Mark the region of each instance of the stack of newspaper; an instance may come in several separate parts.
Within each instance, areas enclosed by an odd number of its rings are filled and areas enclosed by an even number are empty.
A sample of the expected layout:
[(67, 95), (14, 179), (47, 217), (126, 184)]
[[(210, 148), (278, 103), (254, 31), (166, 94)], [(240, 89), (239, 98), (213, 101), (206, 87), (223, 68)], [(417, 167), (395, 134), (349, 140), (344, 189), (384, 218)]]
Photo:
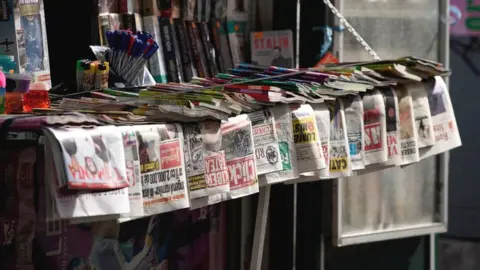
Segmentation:
[(86, 127), (44, 127), (46, 149), (45, 182), (47, 193), (47, 217), (51, 219), (70, 219), (78, 222), (114, 218), (124, 221), (183, 208), (198, 208), (225, 200), (238, 198), (258, 192), (260, 186), (281, 183), (292, 183), (350, 176), (394, 166), (405, 166), (462, 145), (447, 87), (442, 78), (450, 73), (438, 63), (408, 57), (390, 61), (331, 65), (323, 67), (321, 72), (316, 70), (295, 70), (276, 67), (261, 67), (243, 64), (234, 69), (228, 74), (219, 74), (214, 78), (196, 78), (190, 83), (161, 84), (140, 90), (109, 89), (78, 99), (63, 99), (55, 109), (37, 111), (58, 114), (64, 111), (74, 111), (86, 113), (98, 121), (97, 125)]

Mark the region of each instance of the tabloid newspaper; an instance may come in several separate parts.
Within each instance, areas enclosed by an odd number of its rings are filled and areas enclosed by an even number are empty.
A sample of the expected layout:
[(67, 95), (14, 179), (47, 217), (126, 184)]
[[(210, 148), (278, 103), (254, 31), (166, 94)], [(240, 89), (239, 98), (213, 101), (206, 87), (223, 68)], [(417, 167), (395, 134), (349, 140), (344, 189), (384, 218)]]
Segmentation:
[(144, 208), (145, 215), (152, 215), (189, 207), (189, 201), (187, 189), (186, 176), (184, 170), (184, 151), (183, 146), (184, 142), (182, 129), (180, 125), (176, 124), (163, 124), (161, 125), (152, 125), (136, 127), (136, 133), (139, 144), (139, 148), (143, 194)]
[(388, 153), (386, 129), (385, 108), (384, 98), (380, 91), (374, 89), (374, 91), (367, 93), (363, 96), (364, 116), (364, 121), (365, 165), (369, 165), (386, 162), (388, 159)]
[[(321, 144), (322, 152), (325, 162), (325, 164), (329, 164), (330, 136), (330, 112), (325, 103), (319, 103), (315, 104), (311, 104), (314, 111), (318, 129)], [(307, 182), (316, 181), (320, 179), (328, 179), (330, 174), (329, 167), (325, 168), (317, 171), (305, 173), (301, 176), (296, 179), (287, 182), (287, 184), (291, 184)]]
[(252, 123), (252, 127), (254, 144), (257, 170), (257, 175), (262, 175), (273, 172), (282, 171), (282, 164), (280, 155), (279, 144), (276, 127), (276, 123), (272, 111), (268, 108), (262, 110), (247, 114)]
[(64, 166), (54, 152), (59, 150), (53, 145), (58, 145), (57, 141), (47, 137), (45, 145), (45, 186), (47, 214), (47, 220), (69, 219), (90, 217), (111, 215), (126, 214), (130, 212), (128, 196), (128, 187), (109, 191), (94, 192), (89, 190), (70, 190), (58, 185), (60, 174), (56, 172)]
[(229, 198), (233, 199), (249, 195), (259, 191), (258, 181), (254, 151), (253, 135), (251, 122), (246, 114), (230, 118), (227, 122), (222, 123), (222, 147), (225, 152), (228, 171), (229, 172), (230, 186)]
[(461, 140), (448, 89), (445, 83), (441, 77), (437, 76), (434, 81), (430, 82), (427, 90), (431, 114), (432, 118), (433, 132), (435, 139), (435, 146), (420, 149), (420, 154), (421, 158), (425, 158), (431, 156), (453, 149), (462, 145)]
[(251, 43), (251, 60), (253, 64), (261, 66), (272, 66), (288, 68), (293, 68), (294, 56), (293, 47), (292, 30), (280, 30), (277, 31), (252, 32), (250, 41)]
[(142, 192), (142, 187), (140, 167), (140, 161), (138, 149), (138, 141), (134, 127), (130, 126), (123, 126), (118, 128), (121, 132), (125, 156), (126, 172), (129, 185), (128, 192), (130, 207), (130, 213), (121, 215), (119, 221), (122, 222), (127, 221), (131, 218), (144, 216), (144, 212)]
[(222, 146), (221, 121), (206, 121), (198, 123), (184, 125), (184, 131), (186, 144), (185, 146), (187, 175), (191, 200), (212, 195), (228, 192), (230, 190), (228, 174), (225, 157), (225, 153), (221, 148)]
[(46, 136), (51, 140), (53, 144), (61, 146), (61, 160), (59, 160), (58, 167), (60, 174), (59, 181), (59, 186), (66, 186), (70, 189), (86, 189), (90, 190), (95, 189), (100, 190), (121, 188), (129, 186), (126, 174), (125, 165), (125, 157), (122, 139), (120, 131), (115, 126), (102, 126), (89, 129), (75, 128), (47, 128)]
[(358, 170), (366, 168), (364, 164), (365, 159), (364, 140), (364, 123), (363, 104), (360, 96), (356, 95), (354, 96), (349, 96), (342, 100), (345, 112), (346, 123), (347, 127), (347, 133), (349, 145), (349, 149), (351, 158), (352, 170)]
[(403, 85), (399, 85), (394, 88), (398, 98), (399, 107), (400, 125), (400, 137), (401, 147), (402, 165), (405, 165), (419, 161), (419, 153), (417, 143), (417, 135), (414, 116), (412, 99), (407, 89)]
[(347, 135), (347, 130), (344, 111), (342, 102), (338, 100), (336, 101), (327, 102), (326, 104), (330, 112), (330, 134), (329, 167), (329, 178), (347, 177), (352, 175), (352, 171), (350, 154)]
[(399, 106), (398, 99), (395, 91), (391, 88), (383, 91), (385, 103), (386, 117), (387, 144), (388, 148), (388, 160), (384, 165), (394, 165), (398, 166), (401, 165), (401, 161), (402, 159), (401, 154), (400, 129)]
[(317, 171), (326, 168), (325, 160), (322, 149), (315, 114), (312, 107), (307, 104), (298, 105), (298, 104), (290, 105), (292, 113), (292, 124), (293, 136), (297, 154), (298, 170), (300, 174)]
[(435, 141), (434, 135), (432, 131), (433, 128), (429, 103), (427, 92), (423, 83), (414, 83), (408, 84), (406, 86), (412, 99), (416, 129), (418, 138), (418, 148), (421, 148), (434, 145)]
[(297, 166), (297, 156), (293, 137), (291, 112), (289, 106), (285, 104), (277, 105), (269, 109), (271, 112), (275, 121), (275, 125), (278, 138), (278, 145), (280, 153), (280, 159), (282, 167), (281, 171), (266, 174), (259, 176), (260, 180), (260, 183), (264, 182), (268, 184), (272, 184), (286, 181), (299, 178)]

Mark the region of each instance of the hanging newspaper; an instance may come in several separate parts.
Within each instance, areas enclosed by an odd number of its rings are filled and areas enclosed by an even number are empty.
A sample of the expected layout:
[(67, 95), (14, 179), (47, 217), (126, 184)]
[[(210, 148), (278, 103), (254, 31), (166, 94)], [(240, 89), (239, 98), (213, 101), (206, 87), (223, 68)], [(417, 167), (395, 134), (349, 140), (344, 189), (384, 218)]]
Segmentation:
[(346, 123), (347, 127), (347, 131), (351, 160), (352, 170), (360, 170), (365, 168), (364, 162), (365, 162), (364, 135), (364, 121), (363, 104), (360, 96), (356, 95), (354, 96), (348, 96), (342, 100), (345, 112)]
[(377, 90), (367, 93), (363, 96), (364, 116), (364, 121), (365, 165), (369, 165), (386, 162), (388, 159), (388, 153), (386, 130), (385, 107), (383, 95)]
[(290, 107), (292, 112), (292, 123), (293, 135), (297, 154), (298, 170), (300, 174), (317, 171), (326, 168), (325, 159), (323, 156), (322, 149), (315, 114), (311, 106), (307, 104), (298, 105), (293, 103)]
[(427, 92), (423, 83), (412, 83), (406, 85), (413, 102), (414, 114), (417, 135), (418, 137), (418, 148), (421, 148), (434, 145), (435, 141), (434, 135), (432, 131), (432, 122), (430, 108), (428, 99)]
[(145, 215), (152, 215), (189, 207), (189, 203), (186, 180), (184, 169), (183, 133), (180, 125), (176, 124), (163, 124), (159, 125), (138, 126), (136, 130), (139, 146), (143, 193), (144, 209)]
[(330, 112), (330, 134), (329, 177), (331, 178), (346, 177), (351, 176), (352, 172), (350, 154), (348, 145), (347, 130), (343, 105), (338, 99), (337, 101), (327, 102), (326, 104)]
[(138, 139), (137, 139), (134, 127), (129, 126), (117, 127), (121, 132), (122, 137), (125, 156), (126, 171), (127, 177), (129, 184), (128, 192), (130, 208), (130, 213), (122, 215), (119, 220), (121, 222), (129, 221), (132, 218), (138, 218), (144, 216), (144, 212), (142, 192), (142, 187), (140, 171), (140, 162), (138, 150)]
[(55, 140), (60, 145), (61, 149), (59, 153), (62, 157), (58, 164), (60, 174), (58, 178), (61, 187), (66, 185), (69, 189), (86, 189), (90, 190), (94, 189), (101, 190), (123, 188), (129, 185), (126, 174), (125, 165), (125, 158), (121, 134), (119, 130), (113, 126), (102, 126), (89, 129), (75, 128), (46, 128), (46, 135), (51, 141)]
[(401, 166), (402, 158), (400, 150), (401, 148), (400, 137), (400, 126), (399, 109), (399, 105), (397, 96), (395, 92), (392, 88), (390, 88), (384, 91), (383, 91), (385, 103), (386, 119), (387, 142), (388, 152), (388, 160), (384, 165), (388, 166), (392, 165)]
[(253, 136), (257, 169), (257, 175), (262, 175), (273, 172), (277, 172), (282, 170), (282, 164), (280, 157), (279, 143), (275, 124), (275, 120), (271, 111), (269, 108), (264, 108), (266, 109), (247, 114), (252, 123)]
[(188, 161), (186, 167), (189, 186), (190, 196), (191, 200), (216, 194), (228, 192), (230, 190), (228, 174), (225, 158), (225, 152), (221, 150), (222, 144), (221, 125), (221, 121), (206, 121), (198, 123), (184, 125), (184, 132), (186, 140), (185, 151)]
[(130, 212), (128, 196), (128, 188), (117, 189), (112, 191), (100, 192), (95, 192), (79, 190), (68, 190), (57, 185), (61, 180), (56, 179), (62, 175), (58, 172), (60, 168), (63, 168), (59, 146), (55, 139), (47, 135), (45, 147), (45, 187), (47, 211), (47, 220), (53, 220), (79, 218), (113, 215), (126, 214)]
[(222, 147), (225, 152), (228, 171), (229, 172), (230, 186), (229, 198), (233, 199), (249, 195), (259, 191), (258, 181), (254, 151), (252, 125), (247, 115), (241, 115), (231, 118), (226, 122), (222, 123), (221, 129), (222, 131)]
[(297, 158), (295, 146), (293, 139), (292, 128), (292, 120), (289, 106), (285, 104), (280, 104), (270, 108), (271, 112), (275, 121), (275, 125), (278, 138), (278, 145), (280, 153), (280, 158), (282, 167), (281, 171), (266, 174), (259, 176), (260, 183), (273, 184), (295, 179), (299, 177), (297, 166)]
[(433, 129), (433, 133), (435, 137), (435, 146), (420, 149), (420, 154), (421, 158), (429, 157), (453, 149), (462, 145), (462, 144), (455, 117), (451, 101), (447, 87), (445, 83), (441, 77), (436, 76), (434, 81), (429, 82), (430, 86), (427, 91), (432, 119)]
[[(330, 164), (329, 156), (330, 144), (330, 112), (325, 103), (319, 103), (315, 104), (310, 104), (314, 110), (321, 143), (322, 153), (326, 164)], [(309, 182), (316, 181), (320, 179), (328, 179), (330, 174), (330, 169), (331, 168), (327, 167), (318, 171), (305, 173), (297, 179), (289, 181), (285, 184), (291, 184)]]
[(415, 126), (415, 121), (414, 116), (412, 99), (404, 85), (399, 85), (395, 87), (395, 91), (398, 98), (399, 107), (400, 125), (400, 133), (401, 151), (402, 161), (401, 165), (405, 165), (419, 161), (419, 155), (417, 143), (417, 134)]

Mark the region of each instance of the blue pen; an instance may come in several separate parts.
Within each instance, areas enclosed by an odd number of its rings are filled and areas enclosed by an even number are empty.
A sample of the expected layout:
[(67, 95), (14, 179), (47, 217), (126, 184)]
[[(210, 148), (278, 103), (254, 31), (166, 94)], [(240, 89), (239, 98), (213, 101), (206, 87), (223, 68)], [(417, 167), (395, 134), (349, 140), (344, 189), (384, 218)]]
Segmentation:
[(151, 42), (152, 42), (150, 46), (146, 48), (143, 54), (136, 62), (131, 70), (131, 71), (127, 76), (127, 80), (133, 80), (143, 69), (145, 65), (152, 56), (156, 53), (159, 48), (159, 46), (155, 41), (151, 40)]

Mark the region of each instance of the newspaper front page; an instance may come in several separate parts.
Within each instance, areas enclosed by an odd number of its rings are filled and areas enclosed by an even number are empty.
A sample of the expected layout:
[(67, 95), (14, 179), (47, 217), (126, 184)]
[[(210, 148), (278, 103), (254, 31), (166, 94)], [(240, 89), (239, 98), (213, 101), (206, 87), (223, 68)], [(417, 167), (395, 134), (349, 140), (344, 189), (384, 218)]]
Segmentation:
[(226, 165), (225, 152), (221, 150), (222, 144), (221, 121), (205, 121), (198, 123), (184, 125), (184, 131), (186, 142), (185, 149), (187, 164), (186, 168), (189, 186), (190, 196), (191, 200), (216, 194), (228, 192), (230, 190), (227, 166)]
[(281, 171), (266, 174), (259, 176), (260, 180), (260, 183), (273, 184), (299, 178), (296, 150), (294, 140), (293, 140), (291, 112), (289, 106), (285, 104), (281, 104), (270, 108), (273, 116), (278, 137), (278, 143), (280, 154), (280, 158), (282, 167)]
[(349, 145), (349, 149), (351, 158), (352, 170), (360, 170), (365, 168), (364, 133), (363, 103), (360, 97), (357, 95), (355, 96), (349, 96), (342, 100), (344, 108), (347, 127), (347, 132)]
[(401, 151), (402, 161), (401, 165), (405, 165), (420, 161), (419, 154), (417, 143), (417, 135), (414, 116), (412, 99), (407, 90), (403, 85), (399, 85), (394, 88), (398, 98), (399, 107), (400, 125), (400, 133)]
[(143, 217), (144, 215), (143, 199), (142, 194), (142, 187), (140, 171), (140, 161), (138, 149), (138, 139), (137, 139), (134, 127), (130, 126), (124, 126), (122, 127), (118, 127), (121, 133), (125, 155), (125, 164), (127, 177), (129, 184), (128, 192), (130, 207), (130, 213), (121, 215), (119, 221), (124, 222), (136, 217)]
[(290, 105), (292, 113), (292, 125), (294, 141), (297, 153), (298, 169), (300, 174), (312, 172), (326, 168), (325, 160), (322, 149), (315, 114), (312, 107), (307, 104), (298, 105), (296, 104)]
[(77, 128), (50, 128), (46, 129), (47, 135), (52, 139), (58, 141), (61, 148), (62, 159), (59, 164), (62, 176), (57, 180), (61, 181), (60, 186), (67, 185), (69, 189), (85, 189), (90, 190), (94, 189), (101, 190), (122, 188), (129, 186), (126, 174), (125, 165), (125, 157), (122, 139), (120, 131), (115, 126), (102, 126), (89, 129)]
[(280, 155), (279, 144), (277, 133), (275, 120), (272, 112), (270, 108), (266, 108), (262, 110), (250, 113), (248, 115), (252, 123), (253, 136), (257, 169), (257, 175), (263, 175), (269, 173), (280, 171), (282, 170), (282, 163)]
[(448, 89), (444, 81), (441, 77), (437, 76), (433, 82), (431, 82), (432, 86), (429, 86), (427, 91), (432, 119), (433, 131), (435, 139), (435, 146), (420, 149), (420, 155), (422, 159), (462, 146), (462, 144), (459, 132)]
[(388, 153), (386, 129), (385, 108), (383, 95), (377, 90), (368, 93), (363, 96), (364, 116), (364, 126), (365, 160), (365, 165), (369, 165), (386, 162), (388, 159)]
[(259, 189), (254, 148), (253, 135), (251, 122), (247, 115), (241, 115), (231, 118), (223, 123), (221, 128), (222, 132), (222, 145), (225, 152), (230, 184), (230, 191), (228, 194), (229, 198), (233, 199), (246, 196), (251, 194), (258, 193)]
[(406, 85), (406, 86), (412, 98), (414, 113), (415, 122), (418, 140), (418, 148), (428, 147), (434, 145), (435, 141), (434, 135), (432, 131), (432, 122), (430, 109), (429, 102), (426, 90), (423, 83), (414, 83)]
[(45, 148), (45, 187), (47, 211), (47, 218), (49, 221), (63, 219), (70, 219), (125, 214), (130, 212), (128, 196), (128, 188), (124, 188), (108, 191), (95, 192), (83, 190), (69, 190), (63, 187), (57, 185), (59, 181), (57, 178), (62, 176), (57, 171), (63, 169), (63, 164), (59, 158), (61, 154), (55, 155), (54, 152), (60, 151), (58, 144), (55, 139), (47, 137)]
[(401, 165), (401, 155), (400, 128), (399, 107), (397, 95), (393, 89), (391, 88), (383, 92), (384, 95), (386, 115), (387, 147), (388, 145), (388, 159), (385, 164), (386, 166), (393, 165), (397, 166)]
[(338, 101), (327, 102), (326, 104), (330, 112), (330, 135), (329, 176), (330, 178), (347, 177), (352, 175), (352, 171), (349, 147), (348, 145), (347, 130), (344, 111), (342, 102)]
[(189, 201), (187, 189), (186, 176), (184, 170), (184, 151), (183, 146), (184, 140), (181, 126), (177, 124), (163, 124), (161, 125), (138, 126), (136, 132), (139, 143), (139, 147), (143, 193), (144, 209), (145, 215), (152, 215), (189, 207)]

